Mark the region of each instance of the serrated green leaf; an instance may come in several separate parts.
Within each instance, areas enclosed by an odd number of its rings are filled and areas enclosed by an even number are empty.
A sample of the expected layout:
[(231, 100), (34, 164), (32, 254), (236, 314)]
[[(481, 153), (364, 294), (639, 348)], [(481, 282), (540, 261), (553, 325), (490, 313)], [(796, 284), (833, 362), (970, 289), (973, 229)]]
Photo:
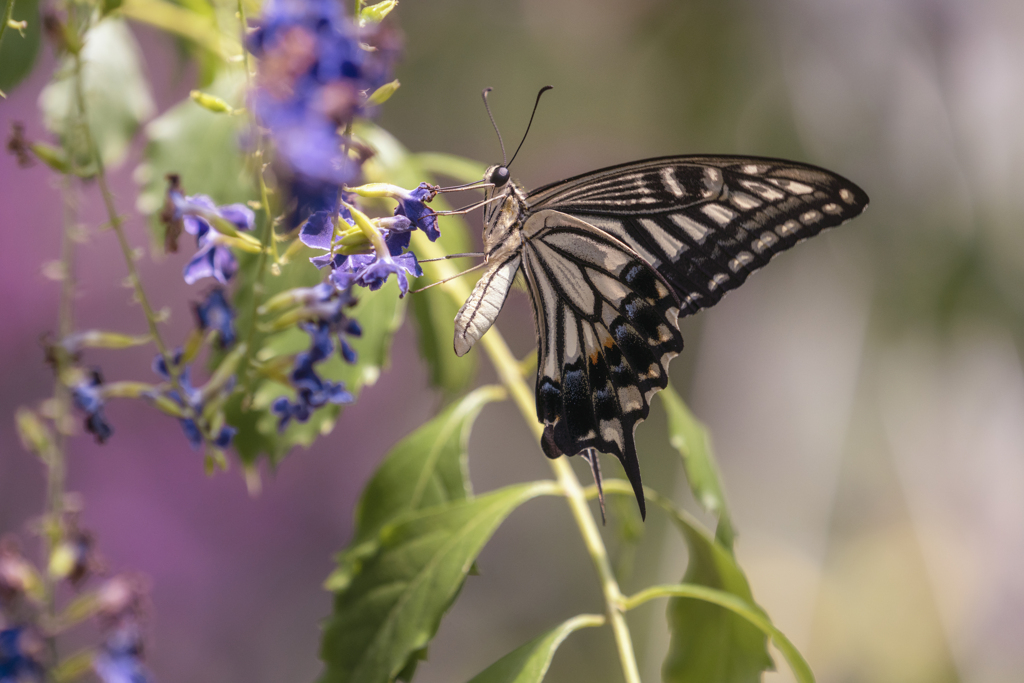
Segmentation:
[(719, 518), (715, 536), (730, 553), (734, 542), (734, 531), (725, 501), (720, 475), (711, 447), (709, 434), (705, 426), (696, 418), (670, 385), (659, 394), (667, 414), (670, 442), (682, 456), (688, 482), (698, 503)]
[[(411, 306), (417, 327), (417, 335), (420, 352), (428, 365), (431, 384), (450, 394), (456, 394), (469, 385), (475, 375), (478, 362), (475, 350), (460, 358), (455, 355), (453, 348), (454, 331), (453, 322), (459, 307), (439, 286), (411, 295)], [(366, 179), (371, 182), (387, 182), (410, 188), (432, 180), (430, 173), (417, 162), (425, 155), (412, 155), (393, 137), (386, 131), (369, 123), (362, 123), (356, 127), (356, 134), (364, 139), (377, 153), (365, 166)], [(457, 217), (442, 218), (440, 243), (446, 253), (451, 254), (468, 252), (472, 245), (466, 223)], [(426, 268), (427, 277), (414, 280), (413, 289), (431, 283), (429, 264)], [(438, 196), (431, 205), (438, 210), (449, 208), (442, 198)], [(426, 237), (418, 231), (414, 235), (413, 252), (417, 243)], [(452, 159), (460, 158), (437, 155)], [(474, 163), (463, 160), (466, 164)]]
[[(666, 683), (760, 683), (762, 671), (775, 668), (767, 649), (767, 637), (763, 631), (738, 614), (711, 603), (698, 600), (674, 598), (669, 603), (667, 614), (671, 633), (670, 648), (661, 672)], [(730, 551), (679, 513), (676, 518), (686, 540), (689, 552), (688, 567), (682, 582), (718, 589), (737, 596), (757, 609), (747, 580)]]
[(365, 561), (346, 589), (336, 595), (333, 614), (326, 623), (320, 656), (327, 665), (321, 683), (390, 683), (406, 666), (413, 654), (427, 645), (436, 632), (442, 617), (456, 597), (474, 560), (502, 521), (521, 504), (539, 495), (555, 495), (561, 491), (555, 482), (543, 481), (506, 487), (472, 499), (452, 502), (405, 514), (382, 529), (379, 535), (379, 549)]
[(8, 26), (0, 43), (0, 92), (7, 94), (23, 80), (31, 71), (39, 51), (41, 32), (41, 20), (38, 8), (38, 0), (16, 0), (12, 14), (12, 21), (25, 21), (24, 36), (17, 30)]
[(469, 497), (471, 493), (466, 450), (471, 429), (480, 411), (488, 402), (505, 399), (506, 391), (499, 386), (485, 386), (471, 393), (416, 430), (391, 449), (363, 491), (355, 511), (355, 533), (349, 548), (338, 556), (338, 566), (326, 583), (327, 589), (337, 591), (346, 587), (363, 560), (375, 551), (377, 538), (382, 527), (403, 513)]
[[(142, 162), (135, 171), (135, 179), (141, 186), (136, 205), (139, 212), (150, 216), (155, 241), (162, 244), (164, 228), (157, 215), (163, 205), (167, 187), (166, 175), (172, 173), (179, 175), (186, 194), (207, 194), (218, 204), (248, 201), (256, 197), (254, 175), (247, 165), (238, 145), (246, 118), (212, 113), (188, 97), (145, 126), (147, 141)], [(209, 93), (230, 103), (239, 102), (244, 84), (244, 74), (237, 70), (224, 70), (207, 89)]]
[[(153, 115), (155, 107), (141, 63), (141, 52), (127, 24), (122, 19), (108, 18), (101, 21), (86, 33), (84, 46), (81, 51), (83, 88), (87, 114), (87, 122), (96, 148), (104, 164), (109, 167), (115, 166), (123, 160), (134, 135), (143, 121)], [(59, 71), (60, 77), (44, 88), (39, 99), (45, 125), (52, 132), (64, 138), (70, 132), (74, 119), (75, 88), (73, 64), (68, 57)], [(88, 165), (92, 160), (85, 150), (76, 149), (79, 167)]]
[(582, 628), (598, 626), (605, 624), (605, 618), (600, 615), (578, 615), (555, 628), (535, 638), (497, 661), (472, 679), (469, 683), (539, 683), (543, 680), (558, 647), (571, 633)]

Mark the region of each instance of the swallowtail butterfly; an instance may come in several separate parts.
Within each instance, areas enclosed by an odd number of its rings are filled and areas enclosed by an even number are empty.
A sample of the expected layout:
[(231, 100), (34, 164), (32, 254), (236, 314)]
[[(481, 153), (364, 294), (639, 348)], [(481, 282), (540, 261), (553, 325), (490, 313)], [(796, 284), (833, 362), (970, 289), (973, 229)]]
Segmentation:
[(651, 396), (668, 385), (667, 365), (684, 347), (677, 320), (713, 305), (778, 253), (826, 228), (837, 226), (859, 215), (869, 203), (865, 192), (843, 177), (818, 167), (785, 160), (724, 155), (720, 156), (671, 156), (628, 163), (582, 174), (529, 192), (511, 179), (507, 164), (490, 166), (484, 174), (485, 206), (483, 241), (487, 270), (455, 318), (454, 350), (461, 357), (490, 328), (502, 307), (517, 273), (523, 271), (532, 304), (538, 338), (537, 417), (544, 425), (541, 447), (549, 458), (582, 453), (596, 467), (596, 451), (615, 455), (623, 466), (644, 516), (645, 503), (634, 437), (635, 427), (648, 416)]

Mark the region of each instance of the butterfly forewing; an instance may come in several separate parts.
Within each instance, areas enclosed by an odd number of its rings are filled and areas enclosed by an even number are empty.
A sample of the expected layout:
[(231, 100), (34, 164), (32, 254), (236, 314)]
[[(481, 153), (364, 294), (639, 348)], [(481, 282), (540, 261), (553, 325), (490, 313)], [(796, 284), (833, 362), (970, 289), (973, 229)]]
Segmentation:
[(573, 455), (588, 447), (618, 456), (644, 510), (644, 502), (633, 436), (634, 427), (648, 415), (651, 395), (667, 385), (667, 364), (684, 346), (676, 319), (712, 305), (777, 253), (826, 228), (838, 225), (861, 213), (869, 201), (863, 191), (842, 177), (813, 166), (764, 158), (720, 156), (685, 156), (647, 160), (596, 171), (535, 190), (526, 197), (529, 210), (523, 228), (523, 262), (540, 339), (537, 393), (538, 418), (546, 425), (542, 444), (548, 456)]
[(725, 292), (742, 284), (750, 273), (766, 264), (773, 255), (828, 227), (836, 226), (861, 213), (869, 200), (862, 190), (840, 176), (810, 165), (751, 157), (702, 157), (688, 156), (656, 159), (600, 170), (541, 188), (527, 196), (531, 212), (547, 208), (574, 215), (622, 240), (669, 281), (681, 299), (680, 317), (717, 303)]

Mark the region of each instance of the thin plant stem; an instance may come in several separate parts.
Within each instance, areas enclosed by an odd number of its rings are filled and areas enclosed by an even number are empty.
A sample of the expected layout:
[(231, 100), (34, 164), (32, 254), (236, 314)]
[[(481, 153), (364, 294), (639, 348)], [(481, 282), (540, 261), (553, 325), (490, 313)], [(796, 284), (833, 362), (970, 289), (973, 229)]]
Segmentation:
[(6, 3), (3, 18), (3, 22), (0, 26), (0, 44), (2, 44), (2, 40), (5, 33), (9, 27), (9, 23), (12, 19), (15, 0), (6, 0)]
[(74, 90), (84, 138), (92, 160), (96, 167), (96, 179), (108, 217), (108, 223), (115, 233), (126, 263), (135, 296), (143, 309), (151, 336), (172, 377), (177, 377), (177, 372), (159, 331), (156, 316), (150, 304), (143, 287), (135, 263), (134, 255), (126, 237), (123, 218), (118, 214), (106, 175), (102, 158), (97, 148), (88, 124), (86, 104), (82, 79), (82, 61), (79, 54), (74, 54)]
[[(156, 316), (145, 292), (135, 262), (135, 258), (125, 233), (123, 218), (118, 214), (108, 182), (102, 158), (93, 138), (88, 122), (82, 75), (82, 62), (80, 54), (74, 54), (74, 82), (75, 100), (80, 120), (82, 135), (96, 169), (95, 178), (102, 197), (108, 218), (108, 224), (115, 233), (125, 261), (136, 299), (143, 309), (150, 335), (167, 369), (172, 385), (181, 395), (185, 394), (180, 381), (181, 369), (174, 362), (160, 333)], [(190, 405), (179, 406), (186, 417), (194, 420), (197, 416)]]
[[(258, 124), (254, 111), (248, 107), (251, 130), (256, 137), (256, 147), (252, 155), (252, 162), (255, 166), (256, 178), (260, 193), (260, 205), (265, 219), (260, 239), (264, 248), (258, 256), (258, 262), (253, 290), (249, 330), (246, 337), (248, 345), (246, 368), (250, 366), (251, 355), (258, 346), (252, 342), (257, 330), (257, 313), (264, 291), (263, 280), (265, 276), (268, 250), (272, 253), (275, 265), (280, 263), (277, 241), (274, 237), (274, 222), (269, 201), (269, 193), (264, 175), (265, 155), (265, 141)], [(253, 92), (251, 56), (246, 46), (247, 19), (243, 0), (237, 0), (237, 11), (239, 19), (240, 41), (242, 48), (242, 64), (245, 74), (247, 92)]]
[[(45, 453), (46, 479), (44, 510), (42, 567), (47, 567), (55, 549), (63, 540), (64, 494), (66, 473), (67, 423), (71, 410), (70, 392), (62, 380), (69, 361), (67, 354), (58, 346), (53, 358), (55, 378), (54, 387), (54, 414), (55, 434), (53, 448)], [(61, 282), (58, 307), (57, 340), (65, 339), (73, 330), (73, 306), (76, 282), (74, 269), (75, 245), (71, 232), (74, 228), (77, 207), (74, 197), (74, 190), (70, 177), (64, 176), (62, 180), (63, 218), (61, 244)], [(49, 571), (42, 571), (45, 616), (51, 621), (56, 618), (56, 584)], [(47, 634), (45, 641), (50, 662), (56, 662), (58, 654), (55, 636)]]
[[(606, 606), (606, 614), (613, 631), (622, 669), (626, 683), (641, 683), (630, 632), (624, 613), (624, 598), (614, 575), (608, 555), (595, 519), (587, 503), (583, 488), (568, 462), (568, 458), (560, 457), (549, 462), (564, 492), (588, 553), (597, 572)], [(511, 394), (527, 425), (538, 440), (543, 430), (536, 418), (535, 400), (520, 371), (520, 366), (495, 325), (480, 340), (502, 382)], [(468, 282), (453, 280), (443, 285), (454, 301), (461, 305), (470, 295)], [(424, 239), (417, 233), (415, 251), (430, 257), (443, 256), (441, 247)], [(441, 278), (454, 274), (456, 268), (451, 262), (442, 260), (437, 263)]]

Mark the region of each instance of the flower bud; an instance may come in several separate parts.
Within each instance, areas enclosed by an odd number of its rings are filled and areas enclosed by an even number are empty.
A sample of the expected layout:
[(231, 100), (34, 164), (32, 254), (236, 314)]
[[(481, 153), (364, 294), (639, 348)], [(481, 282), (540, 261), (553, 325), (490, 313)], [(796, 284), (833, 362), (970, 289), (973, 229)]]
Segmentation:
[(216, 96), (193, 89), (190, 93), (190, 98), (198, 104), (209, 111), (216, 113), (226, 113), (231, 114), (235, 110), (222, 99)]

